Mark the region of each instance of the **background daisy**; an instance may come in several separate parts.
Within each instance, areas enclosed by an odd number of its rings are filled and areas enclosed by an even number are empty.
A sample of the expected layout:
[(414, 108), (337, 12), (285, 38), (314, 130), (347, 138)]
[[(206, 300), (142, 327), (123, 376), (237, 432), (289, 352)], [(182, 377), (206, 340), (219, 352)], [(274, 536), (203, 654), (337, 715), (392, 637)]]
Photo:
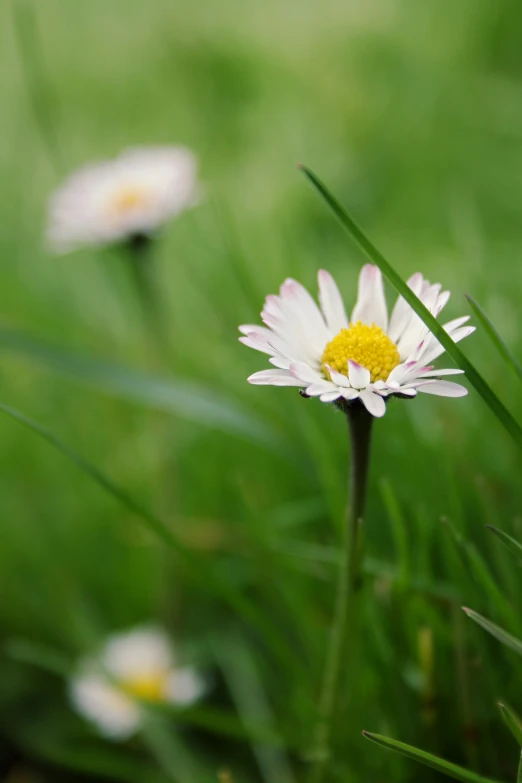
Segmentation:
[(135, 235), (148, 234), (156, 230), (169, 220), (197, 203), (199, 196), (196, 158), (191, 151), (183, 147), (137, 147), (126, 150), (113, 160), (89, 164), (72, 174), (50, 199), (47, 233), (49, 245), (55, 252), (66, 252), (82, 245), (102, 245), (130, 238)]
[(70, 683), (70, 694), (72, 702), (77, 711), (94, 724), (102, 735), (116, 739), (124, 739), (137, 731), (142, 724), (144, 717), (142, 701), (157, 702), (169, 702), (181, 707), (190, 705), (202, 695), (203, 681), (192, 667), (178, 667), (170, 642), (162, 630), (155, 628), (142, 628), (115, 635), (109, 638), (97, 656), (80, 661), (77, 670)]

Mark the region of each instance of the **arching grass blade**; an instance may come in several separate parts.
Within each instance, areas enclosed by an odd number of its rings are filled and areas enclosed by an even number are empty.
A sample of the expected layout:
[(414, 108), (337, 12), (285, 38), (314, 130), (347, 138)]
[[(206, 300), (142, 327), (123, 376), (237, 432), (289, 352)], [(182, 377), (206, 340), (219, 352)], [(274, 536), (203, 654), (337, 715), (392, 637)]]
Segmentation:
[(150, 374), (98, 359), (64, 350), (15, 331), (0, 328), (0, 343), (2, 347), (24, 356), (83, 383), (117, 397), (141, 403), (154, 409), (166, 411), (199, 425), (234, 435), (284, 454), (289, 451), (288, 445), (279, 434), (270, 429), (268, 424), (259, 420), (235, 401), (228, 400), (215, 391), (209, 392), (199, 384), (179, 379)]
[(373, 733), (363, 731), (363, 736), (372, 741), (390, 750), (434, 769), (454, 779), (468, 783), (496, 783), (473, 772), (445, 760), (401, 742)]
[(522, 655), (522, 641), (476, 612), (465, 607), (462, 607), (467, 616), (473, 620), (503, 644), (516, 652), (520, 655)]
[(512, 537), (506, 533), (490, 525), (486, 525), (487, 529), (491, 531), (504, 545), (508, 550), (512, 552), (517, 558), (522, 558), (522, 545)]
[(445, 349), (447, 353), (466, 374), (470, 382), (521, 449), (522, 447), (522, 429), (503, 404), (458, 346), (445, 331), (442, 326), (407, 285), (338, 201), (312, 171), (301, 165), (302, 171), (333, 211), (344, 226), (371, 261), (378, 266), (383, 274), (398, 292), (419, 316)]
[(522, 748), (522, 724), (516, 715), (503, 703), (499, 701), (498, 706), (504, 721), (512, 733), (521, 748)]

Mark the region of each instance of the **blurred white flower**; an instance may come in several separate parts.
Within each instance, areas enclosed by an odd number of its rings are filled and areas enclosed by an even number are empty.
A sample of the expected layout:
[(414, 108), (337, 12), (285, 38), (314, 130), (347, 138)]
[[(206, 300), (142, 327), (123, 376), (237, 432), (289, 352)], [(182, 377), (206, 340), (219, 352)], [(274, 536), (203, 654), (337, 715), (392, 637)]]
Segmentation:
[[(444, 348), (402, 297), (398, 298), (389, 320), (380, 269), (370, 264), (363, 266), (360, 276), (357, 301), (349, 319), (336, 283), (328, 272), (320, 269), (318, 277), (320, 309), (305, 288), (294, 280), (287, 279), (281, 287), (279, 296), (268, 296), (261, 316), (266, 326), (245, 325), (240, 327), (244, 344), (271, 357), (269, 361), (277, 368), (258, 372), (247, 379), (253, 384), (302, 387), (308, 396), (317, 396), (324, 402), (360, 400), (372, 416), (381, 417), (385, 412), (385, 397), (396, 394), (413, 397), (419, 392), (457, 398), (468, 394), (465, 387), (439, 378), (464, 372), (458, 369), (435, 369), (431, 363), (444, 352)], [(418, 272), (407, 283), (435, 318), (440, 313), (451, 295), (438, 284), (432, 285)], [(445, 324), (444, 329), (456, 343), (473, 332), (475, 327), (463, 326), (470, 316), (463, 316)]]
[(98, 656), (81, 661), (77, 671), (70, 681), (70, 697), (77, 711), (94, 723), (102, 735), (116, 739), (125, 739), (137, 731), (142, 723), (144, 702), (168, 702), (182, 706), (188, 706), (200, 697), (204, 689), (203, 681), (193, 668), (176, 666), (171, 645), (167, 637), (159, 628), (143, 628), (115, 635), (108, 639)]
[(184, 147), (137, 147), (126, 150), (115, 159), (88, 165), (72, 174), (50, 199), (47, 233), (50, 248), (59, 254), (84, 245), (102, 245), (126, 239), (133, 236), (152, 232), (169, 220), (198, 202), (197, 161), (192, 152)]

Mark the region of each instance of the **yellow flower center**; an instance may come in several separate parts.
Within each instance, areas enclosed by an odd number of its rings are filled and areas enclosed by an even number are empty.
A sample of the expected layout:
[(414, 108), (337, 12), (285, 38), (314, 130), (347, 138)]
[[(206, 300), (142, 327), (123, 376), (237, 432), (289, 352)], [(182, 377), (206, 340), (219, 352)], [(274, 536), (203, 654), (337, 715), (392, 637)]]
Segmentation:
[(135, 698), (142, 699), (149, 701), (160, 702), (165, 699), (166, 691), (166, 673), (162, 672), (148, 674), (121, 682), (120, 687), (124, 693)]
[(321, 364), (326, 377), (330, 378), (327, 366), (346, 376), (348, 375), (348, 360), (353, 360), (370, 371), (371, 381), (386, 380), (391, 372), (400, 362), (400, 356), (396, 346), (380, 327), (373, 324), (369, 326), (358, 322), (354, 324), (350, 323), (349, 328), (344, 328), (334, 339), (329, 342), (324, 351)]
[(114, 211), (118, 213), (125, 213), (130, 211), (137, 207), (142, 206), (147, 200), (147, 194), (145, 190), (137, 186), (133, 186), (129, 185), (116, 192), (111, 200), (111, 205)]

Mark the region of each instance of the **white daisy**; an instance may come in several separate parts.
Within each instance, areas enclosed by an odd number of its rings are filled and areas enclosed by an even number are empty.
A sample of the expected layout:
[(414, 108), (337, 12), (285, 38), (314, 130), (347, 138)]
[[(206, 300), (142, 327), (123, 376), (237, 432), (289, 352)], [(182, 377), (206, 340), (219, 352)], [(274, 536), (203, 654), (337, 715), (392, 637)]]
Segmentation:
[(199, 189), (196, 176), (197, 162), (191, 151), (182, 147), (138, 147), (126, 150), (115, 159), (88, 165), (73, 173), (51, 197), (48, 218), (47, 237), (51, 248), (56, 252), (66, 252), (82, 245), (101, 245), (152, 232), (182, 211), (195, 205), (198, 201)]
[(168, 702), (186, 707), (199, 698), (203, 691), (203, 681), (193, 668), (176, 666), (171, 646), (166, 636), (161, 630), (153, 628), (142, 628), (115, 635), (109, 639), (96, 657), (81, 661), (77, 671), (70, 681), (70, 697), (77, 711), (95, 724), (99, 732), (104, 736), (116, 739), (125, 739), (137, 731), (144, 720), (143, 702)]
[[(372, 415), (379, 417), (385, 414), (385, 397), (396, 394), (414, 397), (418, 392), (458, 398), (467, 394), (467, 389), (460, 385), (440, 378), (464, 372), (458, 369), (435, 369), (431, 363), (445, 351), (443, 347), (403, 298), (399, 297), (389, 319), (386, 304), (381, 273), (378, 267), (368, 264), (360, 272), (357, 300), (349, 320), (337, 284), (328, 272), (320, 270), (318, 275), (320, 308), (304, 287), (293, 279), (287, 279), (281, 287), (279, 295), (268, 296), (261, 316), (266, 326), (245, 325), (240, 327), (242, 343), (270, 356), (269, 362), (277, 368), (258, 372), (247, 378), (251, 384), (301, 387), (307, 396), (318, 396), (324, 403), (360, 400)], [(437, 283), (432, 285), (419, 272), (409, 279), (408, 286), (436, 318), (451, 295)], [(463, 316), (445, 324), (444, 329), (456, 343), (473, 332), (475, 327), (464, 326), (470, 316)]]

